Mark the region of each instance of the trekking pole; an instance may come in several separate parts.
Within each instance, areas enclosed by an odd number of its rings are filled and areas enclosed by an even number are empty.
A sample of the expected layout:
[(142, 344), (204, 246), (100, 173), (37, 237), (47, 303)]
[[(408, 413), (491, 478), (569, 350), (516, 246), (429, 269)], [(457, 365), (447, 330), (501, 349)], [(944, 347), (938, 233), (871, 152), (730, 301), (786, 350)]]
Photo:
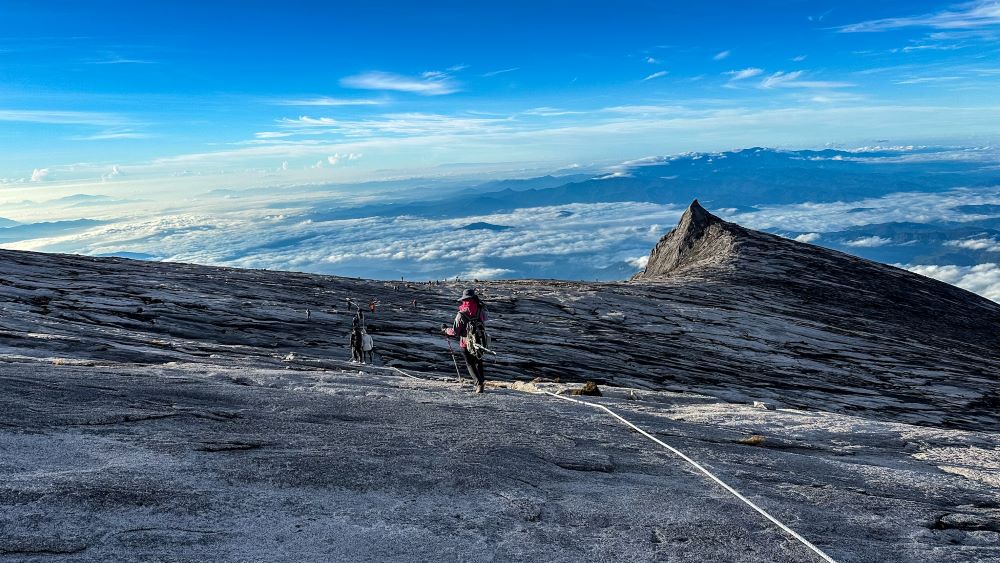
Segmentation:
[(443, 335), (444, 339), (445, 339), (449, 349), (453, 362), (455, 368), (458, 381), (461, 385), (462, 380), (459, 368), (458, 369), (457, 361), (456, 357), (449, 339), (448, 339), (447, 335)]

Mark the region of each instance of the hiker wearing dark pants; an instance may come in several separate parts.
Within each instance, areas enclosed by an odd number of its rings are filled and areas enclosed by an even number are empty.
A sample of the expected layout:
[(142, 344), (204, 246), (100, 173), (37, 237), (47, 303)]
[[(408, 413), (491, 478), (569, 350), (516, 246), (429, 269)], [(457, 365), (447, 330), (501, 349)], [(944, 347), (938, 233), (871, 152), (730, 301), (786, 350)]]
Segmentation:
[(350, 338), (350, 343), (352, 354), (352, 362), (364, 363), (363, 340), (363, 330), (359, 316), (356, 316), (353, 321), (352, 330)]
[(474, 381), (476, 393), (482, 393), (484, 389), (484, 364), (482, 358), (484, 352), (486, 312), (485, 307), (473, 289), (466, 289), (461, 298), (458, 312), (451, 327), (445, 327), (445, 333), (450, 336), (458, 336), (460, 340), (460, 345), (470, 374)]
[(482, 392), (485, 380), (483, 359), (475, 356), (464, 349), (462, 351), (467, 367), (468, 371), (472, 378), (476, 387), (476, 392)]

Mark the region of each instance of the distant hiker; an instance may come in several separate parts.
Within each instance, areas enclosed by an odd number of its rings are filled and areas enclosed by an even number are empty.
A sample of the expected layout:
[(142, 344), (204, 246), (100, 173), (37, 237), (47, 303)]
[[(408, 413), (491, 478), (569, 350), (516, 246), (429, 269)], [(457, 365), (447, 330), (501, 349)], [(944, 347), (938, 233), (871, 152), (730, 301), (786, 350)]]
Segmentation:
[(363, 329), (362, 332), (362, 355), (363, 361), (366, 355), (368, 363), (374, 363), (373, 357), (373, 353), (374, 345), (373, 339), (367, 331)]
[(472, 288), (465, 290), (462, 295), (458, 312), (451, 327), (443, 326), (444, 332), (450, 336), (459, 336), (460, 344), (468, 370), (474, 381), (476, 393), (483, 393), (485, 379), (483, 357), (484, 353), (488, 351), (489, 345), (485, 329), (485, 323), (487, 319), (485, 306)]
[(360, 315), (354, 317), (350, 339), (350, 344), (352, 352), (352, 362), (364, 363), (363, 346), (363, 331), (360, 319)]

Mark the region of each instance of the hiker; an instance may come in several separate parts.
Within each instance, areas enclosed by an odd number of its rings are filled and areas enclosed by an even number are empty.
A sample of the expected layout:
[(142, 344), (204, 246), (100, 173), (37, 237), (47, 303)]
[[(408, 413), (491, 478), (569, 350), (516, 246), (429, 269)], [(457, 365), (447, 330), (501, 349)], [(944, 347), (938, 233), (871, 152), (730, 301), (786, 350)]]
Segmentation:
[(352, 354), (352, 362), (364, 363), (363, 347), (363, 331), (360, 319), (360, 315), (354, 317), (351, 331), (350, 342)]
[(462, 351), (469, 372), (475, 383), (474, 393), (482, 393), (484, 389), (484, 363), (482, 357), (488, 346), (485, 330), (485, 322), (487, 318), (485, 306), (476, 294), (474, 289), (465, 289), (462, 295), (458, 312), (451, 327), (441, 326), (447, 336), (459, 336)]
[(366, 355), (368, 363), (374, 363), (373, 356), (374, 343), (373, 339), (365, 329), (362, 329), (362, 358), (364, 359)]

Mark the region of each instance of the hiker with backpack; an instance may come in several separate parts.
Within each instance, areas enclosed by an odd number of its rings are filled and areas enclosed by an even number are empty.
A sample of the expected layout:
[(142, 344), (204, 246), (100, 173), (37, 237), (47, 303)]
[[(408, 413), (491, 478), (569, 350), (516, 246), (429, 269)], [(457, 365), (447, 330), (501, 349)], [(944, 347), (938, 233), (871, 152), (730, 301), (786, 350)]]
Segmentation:
[(374, 363), (373, 355), (374, 343), (372, 336), (368, 333), (366, 329), (362, 329), (362, 359), (367, 358), (367, 363)]
[(483, 356), (486, 352), (490, 352), (488, 338), (485, 328), (486, 317), (486, 308), (473, 289), (465, 289), (462, 295), (458, 312), (451, 327), (442, 324), (442, 329), (446, 335), (459, 337), (462, 351), (468, 370), (474, 381), (474, 393), (483, 393), (485, 378)]
[(359, 312), (358, 315), (354, 317), (352, 324), (352, 329), (350, 338), (350, 342), (352, 354), (352, 362), (364, 363), (363, 338), (363, 331), (361, 318), (361, 314)]

